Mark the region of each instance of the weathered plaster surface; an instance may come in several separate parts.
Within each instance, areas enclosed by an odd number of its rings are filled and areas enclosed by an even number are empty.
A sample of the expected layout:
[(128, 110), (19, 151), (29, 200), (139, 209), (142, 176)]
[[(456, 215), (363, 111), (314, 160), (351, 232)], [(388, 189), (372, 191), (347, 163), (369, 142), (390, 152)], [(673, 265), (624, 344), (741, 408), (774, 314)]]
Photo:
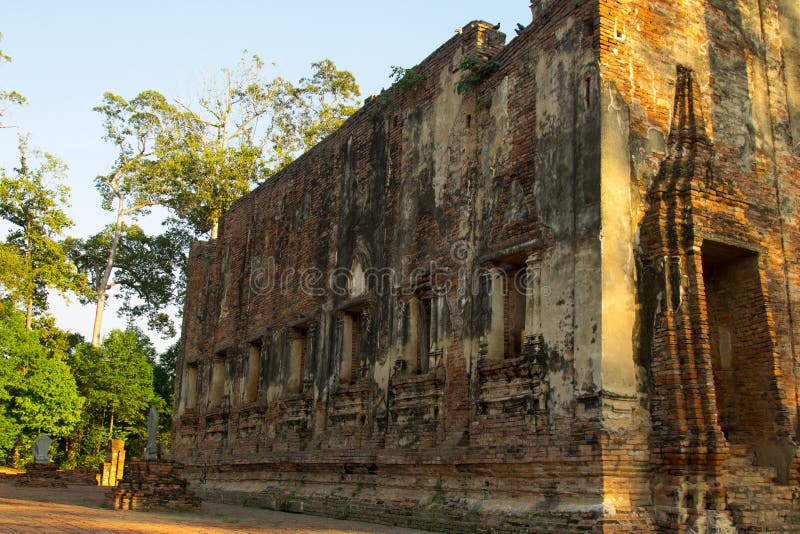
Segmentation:
[[(798, 7), (787, 0), (689, 0), (682, 2), (623, 0), (537, 0), (532, 4), (533, 22), (509, 43), (487, 23), (470, 23), (417, 67), (421, 80), (404, 92), (394, 88), (370, 99), (340, 130), (233, 206), (223, 219), (218, 241), (192, 246), (173, 432), (173, 453), (205, 495), (274, 508), (395, 522), (452, 532), (477, 530), (628, 531), (749, 528), (798, 524), (794, 496), (800, 475), (797, 450), (800, 359), (800, 256), (797, 45)], [(497, 60), (497, 68), (460, 95), (454, 88), (464, 74), (457, 68), (468, 55)], [(327, 283), (348, 269), (353, 277), (337, 291)], [(526, 280), (516, 296), (505, 291), (521, 276)]]

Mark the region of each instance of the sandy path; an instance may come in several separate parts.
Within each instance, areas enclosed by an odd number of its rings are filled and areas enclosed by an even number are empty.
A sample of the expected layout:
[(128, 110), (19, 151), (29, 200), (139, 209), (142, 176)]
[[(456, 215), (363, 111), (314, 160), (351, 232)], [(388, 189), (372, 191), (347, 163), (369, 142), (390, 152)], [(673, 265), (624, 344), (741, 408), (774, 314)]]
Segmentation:
[(66, 488), (36, 488), (18, 487), (7, 481), (0, 481), (0, 533), (92, 532), (135, 533), (256, 533), (279, 534), (302, 533), (335, 534), (353, 533), (358, 534), (378, 533), (385, 534), (421, 534), (423, 531), (388, 527), (302, 515), (213, 503), (204, 503), (202, 511), (194, 513), (150, 513), (130, 511), (118, 511), (101, 508), (106, 488), (83, 486), (70, 486)]

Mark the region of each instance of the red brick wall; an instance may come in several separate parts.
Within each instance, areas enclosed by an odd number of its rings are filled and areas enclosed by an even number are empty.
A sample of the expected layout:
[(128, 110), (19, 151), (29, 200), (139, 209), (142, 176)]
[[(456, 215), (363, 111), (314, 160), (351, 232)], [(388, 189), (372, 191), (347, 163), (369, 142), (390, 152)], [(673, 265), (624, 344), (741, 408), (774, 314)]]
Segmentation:
[[(725, 508), (725, 489), (710, 491), (708, 499), (684, 499), (702, 478), (711, 487), (718, 483), (730, 443), (745, 440), (761, 464), (776, 467), (785, 482), (798, 476), (791, 467), (798, 450), (787, 440), (797, 434), (797, 317), (798, 311), (797, 233), (798, 153), (792, 148), (787, 107), (787, 75), (783, 65), (779, 14), (776, 2), (641, 2), (631, 1), (601, 1), (601, 60), (604, 84), (612, 89), (630, 132), (633, 203), (640, 224), (638, 236), (644, 261), (638, 275), (655, 283), (649, 298), (647, 288), (640, 285), (641, 323), (655, 325), (642, 346), (642, 389), (651, 389), (651, 441), (658, 525), (667, 529), (682, 524), (705, 525), (711, 516), (697, 508), (701, 500), (709, 510)], [(739, 389), (737, 402), (731, 399), (732, 379), (713, 367), (715, 331), (726, 312), (737, 315), (733, 350), (748, 355), (733, 369)], [(724, 282), (703, 270), (712, 268), (705, 255), (706, 243), (723, 243), (754, 256), (752, 265), (732, 267)], [(739, 419), (746, 438), (721, 435), (733, 412)]]
[[(382, 520), (453, 531), (489, 523), (510, 531), (524, 525), (571, 531), (587, 526), (608, 531), (695, 527), (728, 520), (723, 473), (730, 450), (720, 425), (715, 378), (724, 406), (726, 379), (714, 375), (711, 323), (728, 305), (704, 271), (702, 247), (710, 239), (749, 251), (759, 258), (741, 295), (754, 309), (742, 354), (759, 353), (746, 369), (758, 413), (768, 413), (750, 432), (773, 436), (768, 446), (746, 441), (764, 461), (765, 450), (781, 458), (784, 481), (791, 478), (789, 436), (797, 433), (798, 260), (798, 155), (783, 132), (788, 118), (774, 5), (760, 19), (749, 10), (737, 24), (735, 8), (715, 2), (535, 1), (535, 21), (508, 45), (485, 23), (470, 23), (418, 66), (421, 80), (406, 93), (393, 88), (374, 97), (337, 132), (237, 203), (223, 218), (219, 240), (192, 247), (177, 391), (187, 362), (199, 363), (198, 407), (184, 411), (179, 399), (173, 426), (173, 454), (204, 492), (275, 507)], [(621, 247), (638, 267), (611, 275), (635, 278), (639, 319), (626, 342), (638, 348), (631, 365), (639, 384), (633, 397), (607, 389), (600, 341), (605, 294), (600, 272), (608, 249), (601, 215), (601, 159), (612, 150), (606, 139), (623, 131), (621, 161), (631, 172), (629, 206), (611, 206), (636, 223)], [(541, 256), (542, 332), (529, 332), (521, 357), (486, 362), (490, 300), (477, 277), (485, 268), (519, 266), (533, 251)], [(411, 373), (396, 362), (418, 353), (410, 302), (424, 291), (444, 294), (443, 305), (434, 309), (438, 350), (429, 373)], [(358, 353), (367, 366), (367, 376), (350, 385), (337, 382), (336, 315), (353, 307), (365, 310)], [(390, 288), (371, 282), (366, 300), (337, 294), (324, 286), (333, 270), (349, 268), (356, 256), (364, 268), (395, 272)], [(288, 394), (289, 334), (295, 326), (310, 329), (301, 393)], [(459, 58), (480, 53), (498, 61), (499, 67), (474, 88), (457, 95)], [(255, 403), (243, 403), (248, 342), (263, 339), (259, 396)], [(226, 352), (226, 394), (219, 408), (207, 408), (211, 360), (220, 350)]]

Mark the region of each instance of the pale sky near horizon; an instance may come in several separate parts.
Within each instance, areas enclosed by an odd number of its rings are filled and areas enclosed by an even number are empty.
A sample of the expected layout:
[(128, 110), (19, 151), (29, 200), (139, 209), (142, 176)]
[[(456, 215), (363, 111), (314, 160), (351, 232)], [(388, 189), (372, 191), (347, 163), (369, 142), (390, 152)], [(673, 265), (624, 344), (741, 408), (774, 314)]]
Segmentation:
[[(390, 66), (410, 67), (418, 63), (453, 35), (456, 28), (476, 19), (499, 23), (510, 41), (517, 23), (528, 24), (531, 18), (528, 0), (479, 1), (475, 0), (407, 0), (403, 2), (368, 2), (361, 0), (298, 3), (248, 0), (210, 1), (153, 1), (126, 2), (1, 0), (0, 50), (12, 57), (13, 62), (0, 65), (0, 90), (17, 90), (28, 98), (28, 106), (8, 112), (5, 121), (19, 128), (0, 129), (0, 167), (10, 171), (17, 163), (17, 132), (30, 133), (30, 145), (57, 155), (69, 166), (67, 184), (72, 188), (70, 215), (77, 224), (68, 233), (82, 238), (97, 232), (111, 221), (111, 214), (100, 209), (100, 199), (93, 185), (93, 177), (107, 172), (114, 159), (114, 150), (101, 140), (101, 117), (92, 110), (107, 90), (129, 98), (146, 89), (156, 89), (170, 98), (191, 95), (193, 84), (224, 67), (233, 67), (246, 49), (277, 65), (274, 72), (294, 81), (309, 73), (310, 63), (327, 57), (356, 76), (364, 99), (390, 85)], [(94, 311), (73, 301), (69, 306), (56, 298), (51, 301), (51, 312), (61, 327), (90, 337)], [(113, 301), (105, 315), (103, 334), (115, 327), (124, 327), (124, 321), (116, 317)], [(146, 228), (158, 229), (158, 213), (141, 222)], [(160, 351), (172, 343), (150, 334)]]

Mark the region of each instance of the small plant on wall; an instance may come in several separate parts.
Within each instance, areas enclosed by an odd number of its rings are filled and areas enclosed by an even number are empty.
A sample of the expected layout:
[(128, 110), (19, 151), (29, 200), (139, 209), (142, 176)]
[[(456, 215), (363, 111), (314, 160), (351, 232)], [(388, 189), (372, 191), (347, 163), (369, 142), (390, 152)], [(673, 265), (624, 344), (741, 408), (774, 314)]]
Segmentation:
[(407, 69), (399, 66), (391, 66), (391, 76), (394, 81), (392, 87), (397, 89), (402, 93), (410, 92), (416, 88), (422, 79), (418, 66), (415, 66)]
[(474, 88), (484, 81), (487, 77), (497, 70), (502, 66), (501, 62), (495, 59), (491, 59), (481, 56), (468, 56), (463, 57), (457, 69), (466, 73), (456, 84), (456, 90), (458, 94), (462, 94)]

